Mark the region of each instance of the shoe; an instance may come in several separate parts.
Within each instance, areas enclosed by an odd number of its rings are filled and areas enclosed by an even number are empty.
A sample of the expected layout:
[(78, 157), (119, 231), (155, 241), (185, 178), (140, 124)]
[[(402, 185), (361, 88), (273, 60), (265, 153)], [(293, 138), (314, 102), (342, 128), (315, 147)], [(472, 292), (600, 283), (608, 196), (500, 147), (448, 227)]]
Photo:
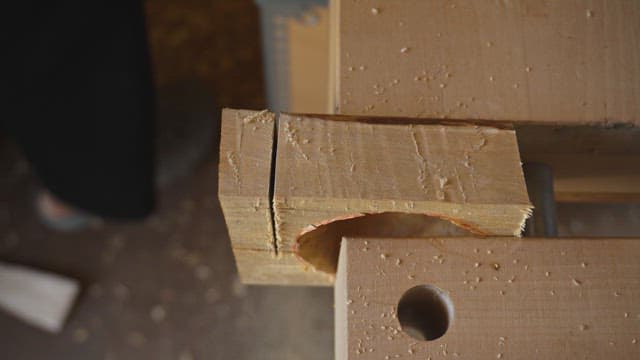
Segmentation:
[(75, 209), (59, 200), (46, 190), (40, 190), (35, 197), (35, 208), (42, 223), (54, 230), (66, 232), (71, 232), (83, 230), (93, 226), (101, 222), (99, 218), (82, 211)]

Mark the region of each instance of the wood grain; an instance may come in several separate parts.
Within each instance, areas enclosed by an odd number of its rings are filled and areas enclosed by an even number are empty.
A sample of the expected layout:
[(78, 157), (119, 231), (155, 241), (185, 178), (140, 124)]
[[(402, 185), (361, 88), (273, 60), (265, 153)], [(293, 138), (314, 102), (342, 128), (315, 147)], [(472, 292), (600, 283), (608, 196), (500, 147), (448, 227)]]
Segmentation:
[(331, 88), (335, 111), (342, 114), (443, 118), (576, 123), (617, 123), (640, 124), (640, 25), (640, 2), (616, 0), (582, 2), (566, 1), (537, 1), (519, 0), (487, 2), (409, 0), (398, 2), (334, 0), (331, 4), (334, 22), (331, 27), (337, 39), (333, 40), (331, 53), (336, 79)]
[(222, 114), (218, 193), (225, 220), (234, 249), (245, 249), (260, 250), (275, 254), (276, 250), (273, 238), (270, 192), (270, 185), (275, 114), (265, 111), (257, 111), (224, 109)]
[(531, 207), (526, 193), (514, 131), (483, 126), (410, 125), (359, 122), (356, 116), (353, 121), (337, 120), (282, 114), (279, 118), (274, 202), (275, 230), (278, 251), (295, 252), (300, 244), (296, 241), (300, 236), (330, 222), (371, 214), (388, 213), (424, 214), (445, 219), (479, 234), (518, 235)]
[[(499, 359), (551, 358), (556, 359), (632, 359), (640, 357), (640, 264), (637, 260), (640, 255), (640, 239), (581, 239), (478, 238), (432, 239), (347, 239), (343, 241), (336, 284), (336, 359), (438, 359), (442, 358)], [(421, 341), (408, 336), (401, 328), (396, 315), (396, 306), (403, 293), (414, 286), (429, 284), (444, 290), (451, 299), (454, 309), (453, 321), (444, 336), (434, 341)], [(366, 246), (371, 250), (361, 251)]]
[(554, 173), (554, 184), (557, 201), (568, 202), (640, 202), (640, 166), (635, 164), (640, 164), (640, 127), (623, 126), (619, 127), (585, 126), (573, 126), (518, 124), (515, 125), (522, 162), (540, 162), (552, 166)]
[[(258, 283), (331, 285), (334, 277), (342, 229), (354, 236), (370, 233), (374, 227), (386, 235), (417, 236), (436, 228), (445, 229), (437, 234), (454, 233), (452, 223), (476, 234), (515, 236), (519, 234), (525, 219), (531, 211), (520, 163), (515, 133), (512, 129), (461, 123), (450, 125), (433, 122), (418, 124), (370, 120), (356, 117), (326, 119), (310, 116), (281, 114), (277, 121), (273, 113), (225, 109), (223, 116), (219, 177), (219, 196), (240, 274), (245, 283)], [(385, 224), (371, 224), (365, 219), (357, 220), (348, 226), (334, 221), (380, 215)], [(278, 127), (275, 165), (272, 158), (274, 126)], [(431, 217), (446, 224), (434, 224), (421, 217)], [(312, 251), (299, 251), (305, 244), (313, 244)], [(314, 242), (299, 242), (303, 233), (309, 239)], [(327, 266), (319, 267), (315, 259), (321, 259)], [(273, 191), (270, 179), (274, 167)], [(366, 228), (359, 231), (358, 224)]]

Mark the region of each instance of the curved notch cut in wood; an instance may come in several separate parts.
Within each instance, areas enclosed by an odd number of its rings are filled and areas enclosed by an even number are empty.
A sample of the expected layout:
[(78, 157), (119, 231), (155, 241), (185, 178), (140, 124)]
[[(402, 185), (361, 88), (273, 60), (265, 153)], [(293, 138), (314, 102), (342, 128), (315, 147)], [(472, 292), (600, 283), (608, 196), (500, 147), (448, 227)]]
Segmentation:
[(339, 220), (334, 220), (310, 229), (302, 234), (296, 241), (296, 253), (298, 257), (312, 266), (315, 270), (334, 275), (337, 269), (341, 240), (344, 237), (380, 237), (391, 238), (436, 237), (468, 236), (473, 233), (462, 228), (449, 221), (437, 217), (420, 214), (395, 213), (366, 214)]

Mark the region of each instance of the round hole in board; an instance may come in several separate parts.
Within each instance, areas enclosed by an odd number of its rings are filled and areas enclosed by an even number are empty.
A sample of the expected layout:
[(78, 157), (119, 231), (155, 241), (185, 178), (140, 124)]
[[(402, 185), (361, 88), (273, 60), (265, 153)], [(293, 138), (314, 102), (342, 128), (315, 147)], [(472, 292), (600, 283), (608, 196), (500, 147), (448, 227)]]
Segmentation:
[(412, 337), (419, 340), (428, 341), (436, 340), (445, 334), (453, 320), (454, 314), (454, 309), (452, 301), (446, 293), (440, 288), (430, 285), (418, 285), (406, 291), (400, 299), (397, 308), (397, 316), (403, 331)]

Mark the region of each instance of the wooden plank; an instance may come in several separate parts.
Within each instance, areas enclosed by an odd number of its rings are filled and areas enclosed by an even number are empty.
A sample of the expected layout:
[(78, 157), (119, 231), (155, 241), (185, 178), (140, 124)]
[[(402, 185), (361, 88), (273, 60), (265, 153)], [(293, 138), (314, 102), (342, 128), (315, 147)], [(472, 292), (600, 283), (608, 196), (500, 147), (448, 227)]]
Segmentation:
[(337, 37), (333, 42), (331, 53), (336, 63), (335, 98), (338, 113), (437, 118), (471, 118), (492, 120), (578, 123), (615, 123), (640, 124), (640, 28), (640, 1), (602, 0), (586, 2), (517, 0), (497, 2), (465, 2), (408, 0), (399, 2), (344, 1), (333, 0), (332, 5), (336, 20), (331, 26)]
[(234, 248), (260, 250), (275, 253), (270, 202), (270, 185), (275, 114), (265, 111), (257, 111), (224, 109), (222, 113), (218, 194), (231, 240)]
[(246, 284), (257, 285), (318, 286), (329, 286), (333, 284), (327, 276), (318, 276), (310, 269), (308, 265), (304, 265), (292, 252), (281, 252), (277, 257), (273, 252), (260, 250), (238, 249), (233, 249), (237, 269), (242, 282)]
[[(336, 359), (436, 359), (449, 357), (479, 359), (543, 358), (564, 359), (640, 359), (640, 264), (637, 260), (640, 255), (640, 239), (586, 239), (474, 238), (432, 239), (347, 239), (343, 242), (336, 284)], [(448, 298), (452, 308), (432, 307), (433, 311), (448, 313), (449, 327), (441, 338), (430, 341), (416, 340), (403, 330), (419, 323), (397, 306), (406, 290), (422, 285), (430, 285), (441, 289)], [(371, 251), (362, 251), (366, 245)]]
[(328, 39), (329, 33), (329, 16), (327, 8), (317, 6), (306, 11), (302, 16), (289, 18), (287, 24), (289, 47), (289, 111), (299, 113), (323, 113), (327, 111), (328, 101), (327, 92), (329, 77)]
[(640, 127), (563, 126), (539, 125), (516, 125), (516, 131), (523, 162), (540, 162), (550, 165), (554, 171), (554, 184), (557, 200), (565, 202), (640, 202), (640, 167), (630, 164), (640, 164)]
[[(325, 229), (335, 221), (382, 213), (422, 214), (448, 220), (478, 234), (518, 235), (531, 207), (526, 193), (514, 131), (485, 126), (425, 124), (389, 124), (385, 122), (334, 120), (313, 117), (281, 114), (278, 125), (278, 142), (274, 198), (275, 232), (278, 251), (295, 252), (319, 271), (314, 276), (327, 276), (335, 272), (340, 233)], [(307, 235), (315, 231), (325, 231), (332, 236), (326, 239)], [(303, 251), (303, 247), (310, 247), (310, 252)], [(319, 267), (320, 262), (328, 267)]]
[(8, 263), (0, 262), (0, 309), (31, 325), (52, 333), (60, 333), (63, 329), (65, 322), (80, 291), (80, 285), (76, 280), (53, 273)]

